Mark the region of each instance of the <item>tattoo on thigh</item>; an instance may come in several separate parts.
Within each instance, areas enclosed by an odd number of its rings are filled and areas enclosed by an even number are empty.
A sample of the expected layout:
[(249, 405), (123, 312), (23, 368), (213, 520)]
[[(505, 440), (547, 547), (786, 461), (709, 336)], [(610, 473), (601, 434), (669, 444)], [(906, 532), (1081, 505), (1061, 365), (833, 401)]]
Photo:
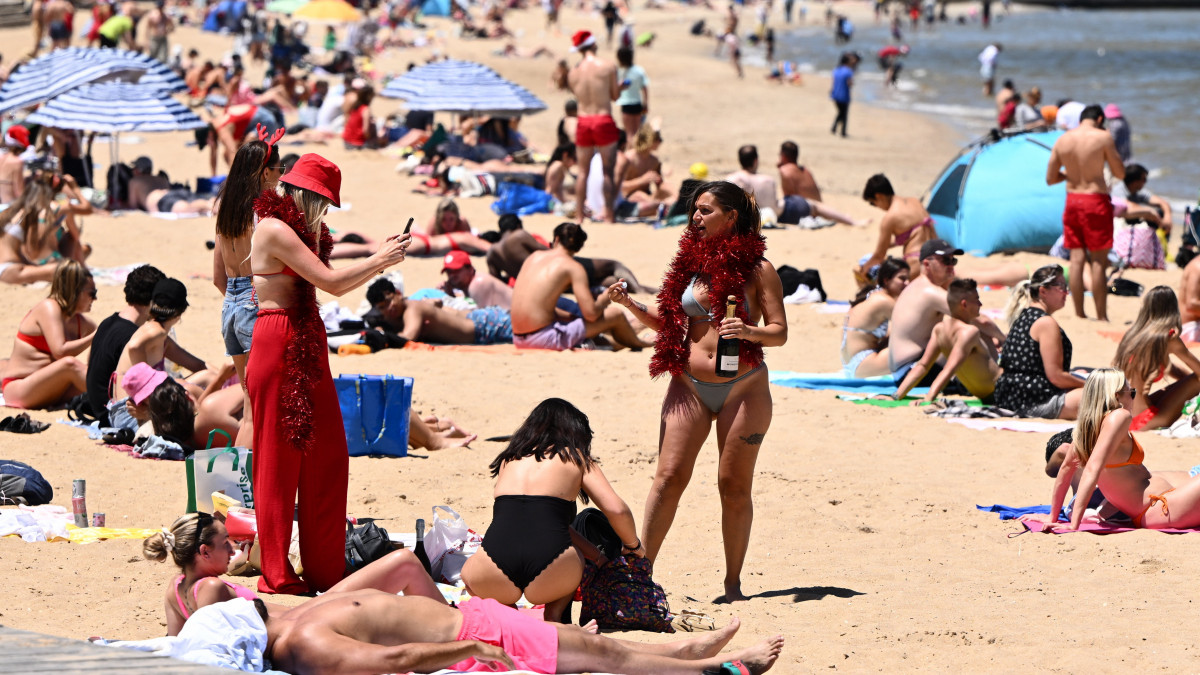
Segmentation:
[(760, 445), (765, 438), (765, 434), (761, 433), (756, 433), (738, 437), (748, 445)]

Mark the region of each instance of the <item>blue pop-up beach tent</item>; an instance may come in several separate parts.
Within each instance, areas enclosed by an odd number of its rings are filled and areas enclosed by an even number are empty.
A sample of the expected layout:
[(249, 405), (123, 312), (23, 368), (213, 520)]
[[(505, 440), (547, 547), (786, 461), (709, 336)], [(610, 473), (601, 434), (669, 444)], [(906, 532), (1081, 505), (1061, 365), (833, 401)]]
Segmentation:
[(453, 3), (449, 0), (424, 0), (421, 6), (421, 13), (427, 16), (450, 16), (453, 9)]
[(1062, 214), (1065, 203), (1065, 185), (1046, 186), (1045, 177), (1051, 149), (1062, 131), (1020, 133), (998, 138), (990, 136), (967, 147), (941, 174), (930, 189), (926, 207), (935, 221), (938, 236), (974, 255), (1023, 250), (1047, 251), (1062, 232)]

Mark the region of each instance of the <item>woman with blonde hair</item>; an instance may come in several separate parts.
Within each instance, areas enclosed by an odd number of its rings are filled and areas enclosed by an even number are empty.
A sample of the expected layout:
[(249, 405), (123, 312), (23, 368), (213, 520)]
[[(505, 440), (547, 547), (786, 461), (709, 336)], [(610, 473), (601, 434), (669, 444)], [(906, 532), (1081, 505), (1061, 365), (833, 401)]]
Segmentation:
[[(59, 262), (65, 258), (83, 262), (91, 251), (81, 240), (81, 230), (75, 217), (77, 211), (81, 213), (90, 212), (91, 208), (79, 193), (72, 177), (47, 171), (39, 171), (27, 184), (23, 193), (6, 209), (0, 212), (0, 227), (4, 228), (0, 242), (0, 281), (22, 284), (51, 280)], [(78, 209), (55, 201), (61, 193), (87, 206)]]
[[(1082, 469), (1076, 491), (1075, 505), (1086, 505), (1096, 489), (1101, 490), (1107, 502), (1133, 519), (1134, 526), (1152, 529), (1189, 528), (1200, 525), (1200, 477), (1190, 477), (1184, 472), (1151, 472), (1143, 465), (1145, 452), (1131, 432), (1134, 393), (1121, 370), (1106, 368), (1093, 371), (1085, 382), (1078, 420), (1073, 435), (1073, 443), (1055, 480), (1049, 515), (1031, 517), (1055, 525), (1074, 475)], [(1085, 508), (1073, 508), (1069, 524), (1056, 529), (1076, 530), (1082, 524)]]
[[(757, 458), (772, 417), (773, 407), (763, 348), (781, 346), (787, 342), (788, 331), (781, 280), (772, 263), (765, 258), (766, 242), (761, 233), (761, 219), (753, 196), (729, 180), (699, 184), (688, 203), (688, 222), (653, 309), (630, 299), (620, 281), (607, 289), (611, 299), (629, 309), (638, 320), (658, 333), (650, 368), (651, 376), (669, 375), (670, 380), (662, 405), (657, 468), (646, 504), (641, 539), (651, 560), (656, 558), (667, 535), (701, 449), (715, 422), (719, 444), (717, 486), (721, 501), (725, 566), (724, 597), (729, 602), (747, 599), (741, 588), (741, 572), (748, 549), (753, 518), (753, 480)], [(716, 350), (721, 337), (740, 339), (739, 357), (726, 364), (735, 375), (718, 374)], [(728, 297), (734, 299), (734, 318), (726, 318)]]
[(452, 197), (447, 196), (440, 201), (431, 219), (425, 229), (414, 227), (411, 231), (414, 239), (423, 247), (410, 253), (415, 256), (440, 256), (452, 250), (463, 250), (470, 254), (485, 254), (491, 246), (490, 242), (475, 235), (468, 221), (461, 216), (458, 206)]
[[(1189, 350), (1181, 338), (1182, 328), (1177, 296), (1169, 286), (1157, 286), (1146, 292), (1138, 316), (1122, 338), (1113, 361), (1113, 367), (1121, 369), (1135, 391), (1131, 429), (1135, 431), (1164, 428), (1172, 424), (1181, 415), (1184, 404), (1200, 393), (1200, 361)], [(1168, 374), (1177, 381), (1151, 393), (1152, 386)], [(1171, 362), (1172, 356), (1183, 362), (1190, 374)]]
[(19, 322), (11, 356), (1, 370), (0, 390), (3, 394), (5, 405), (21, 408), (39, 408), (59, 404), (86, 390), (86, 364), (76, 357), (90, 346), (97, 326), (83, 314), (89, 311), (97, 295), (96, 286), (90, 272), (79, 262), (67, 261), (58, 266), (52, 281), (49, 297), (35, 305)]
[[(386, 238), (371, 257), (332, 270), (327, 263), (334, 243), (324, 219), (330, 206), (340, 206), (341, 171), (336, 165), (317, 154), (306, 154), (280, 179), (285, 194), (264, 191), (255, 202), (255, 211), (260, 220), (252, 236), (250, 260), (259, 309), (245, 377), (252, 406), (255, 447), (253, 486), (262, 557), (261, 592), (298, 594), (327, 590), (342, 579), (348, 471), (348, 454), (337, 396), (330, 371), (324, 325), (319, 314), (316, 288), (339, 297), (404, 259), (410, 236), (398, 234)], [(301, 551), (305, 580), (299, 578), (287, 557), (298, 490)]]
[[(201, 607), (236, 598), (257, 599), (257, 595), (249, 589), (223, 580), (220, 576), (226, 574), (233, 549), (224, 523), (204, 511), (182, 515), (171, 526), (146, 538), (143, 544), (144, 558), (161, 562), (170, 557), (182, 572), (167, 586), (164, 602), (169, 637), (177, 635), (188, 618)], [(393, 552), (355, 572), (330, 588), (328, 592), (344, 592), (372, 588), (395, 594), (418, 595), (445, 602), (444, 598), (415, 555), (408, 549)], [(277, 616), (292, 608), (264, 602), (270, 615)]]
[(1052, 315), (1064, 307), (1069, 293), (1062, 269), (1059, 265), (1048, 265), (1035, 270), (1028, 281), (1022, 282), (1013, 288), (1006, 313), (1010, 328), (999, 363), (1004, 372), (997, 382), (994, 395), (996, 405), (1024, 416), (1054, 419), (1076, 419), (1084, 381), (1071, 373), (1072, 343)]

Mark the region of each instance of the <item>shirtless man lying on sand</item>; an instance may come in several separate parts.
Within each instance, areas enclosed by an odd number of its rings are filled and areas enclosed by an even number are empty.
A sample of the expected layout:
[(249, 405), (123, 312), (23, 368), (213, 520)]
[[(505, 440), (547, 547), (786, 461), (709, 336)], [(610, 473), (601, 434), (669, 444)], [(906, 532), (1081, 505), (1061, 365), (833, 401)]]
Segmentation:
[[(547, 349), (560, 351), (573, 348), (586, 338), (592, 338), (602, 333), (609, 333), (617, 344), (623, 347), (644, 348), (653, 345), (641, 340), (620, 306), (610, 304), (608, 293), (597, 299), (591, 293), (586, 269), (574, 257), (588, 237), (577, 223), (563, 223), (555, 228), (551, 249), (532, 253), (527, 257), (513, 290), (511, 318), (514, 344), (520, 348)], [(582, 317), (571, 316), (556, 306), (561, 295), (569, 290), (574, 294)]]
[(945, 365), (932, 383), (922, 402), (933, 402), (955, 375), (971, 394), (989, 404), (1001, 371), (995, 345), (984, 337), (976, 321), (980, 315), (981, 305), (975, 280), (957, 279), (950, 283), (946, 296), (950, 312), (933, 330), (924, 354), (908, 373), (892, 397), (900, 401), (925, 375), (939, 358), (945, 358)]
[(266, 625), (268, 641), (265, 653), (275, 668), (294, 674), (431, 672), (444, 668), (469, 671), (480, 666), (503, 670), (525, 669), (538, 673), (567, 673), (598, 671), (639, 675), (719, 675), (724, 663), (736, 663), (746, 669), (738, 672), (763, 673), (771, 668), (783, 648), (783, 636), (775, 636), (746, 649), (724, 656), (716, 655), (732, 638), (740, 625), (737, 618), (720, 630), (685, 640), (657, 645), (644, 645), (592, 634), (574, 626), (544, 622), (489, 599), (474, 598), (455, 608), (421, 596), (398, 596), (373, 589), (320, 596), (278, 617), (269, 617), (260, 599), (254, 601)]

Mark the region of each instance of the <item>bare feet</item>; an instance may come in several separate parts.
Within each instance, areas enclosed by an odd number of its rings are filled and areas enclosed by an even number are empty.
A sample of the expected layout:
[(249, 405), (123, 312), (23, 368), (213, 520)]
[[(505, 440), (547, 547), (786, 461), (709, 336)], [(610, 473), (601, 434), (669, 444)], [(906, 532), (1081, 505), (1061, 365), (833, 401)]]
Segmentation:
[(472, 434), (457, 426), (452, 419), (441, 417), (434, 415), (430, 415), (422, 418), (425, 423), (438, 432), (448, 432), (451, 438), (464, 438)]
[(731, 655), (730, 660), (740, 660), (749, 670), (753, 675), (758, 675), (767, 671), (773, 666), (781, 651), (784, 643), (783, 635), (777, 635), (741, 652)]
[(431, 450), (437, 450), (461, 447), (466, 447), (477, 438), (476, 434), (463, 435), (456, 430), (452, 429), (434, 434), (431, 443), (426, 449)]
[(585, 624), (579, 628), (585, 632), (591, 634), (599, 634), (598, 622), (594, 619)]
[(716, 601), (719, 603), (730, 603), (748, 600), (748, 596), (744, 595), (741, 590), (740, 581), (725, 582), (725, 595)]
[(676, 658), (687, 660), (698, 660), (716, 656), (729, 642), (740, 628), (740, 619), (734, 617), (727, 626), (713, 632), (700, 634), (693, 638), (682, 640), (677, 643), (679, 651), (675, 654)]

